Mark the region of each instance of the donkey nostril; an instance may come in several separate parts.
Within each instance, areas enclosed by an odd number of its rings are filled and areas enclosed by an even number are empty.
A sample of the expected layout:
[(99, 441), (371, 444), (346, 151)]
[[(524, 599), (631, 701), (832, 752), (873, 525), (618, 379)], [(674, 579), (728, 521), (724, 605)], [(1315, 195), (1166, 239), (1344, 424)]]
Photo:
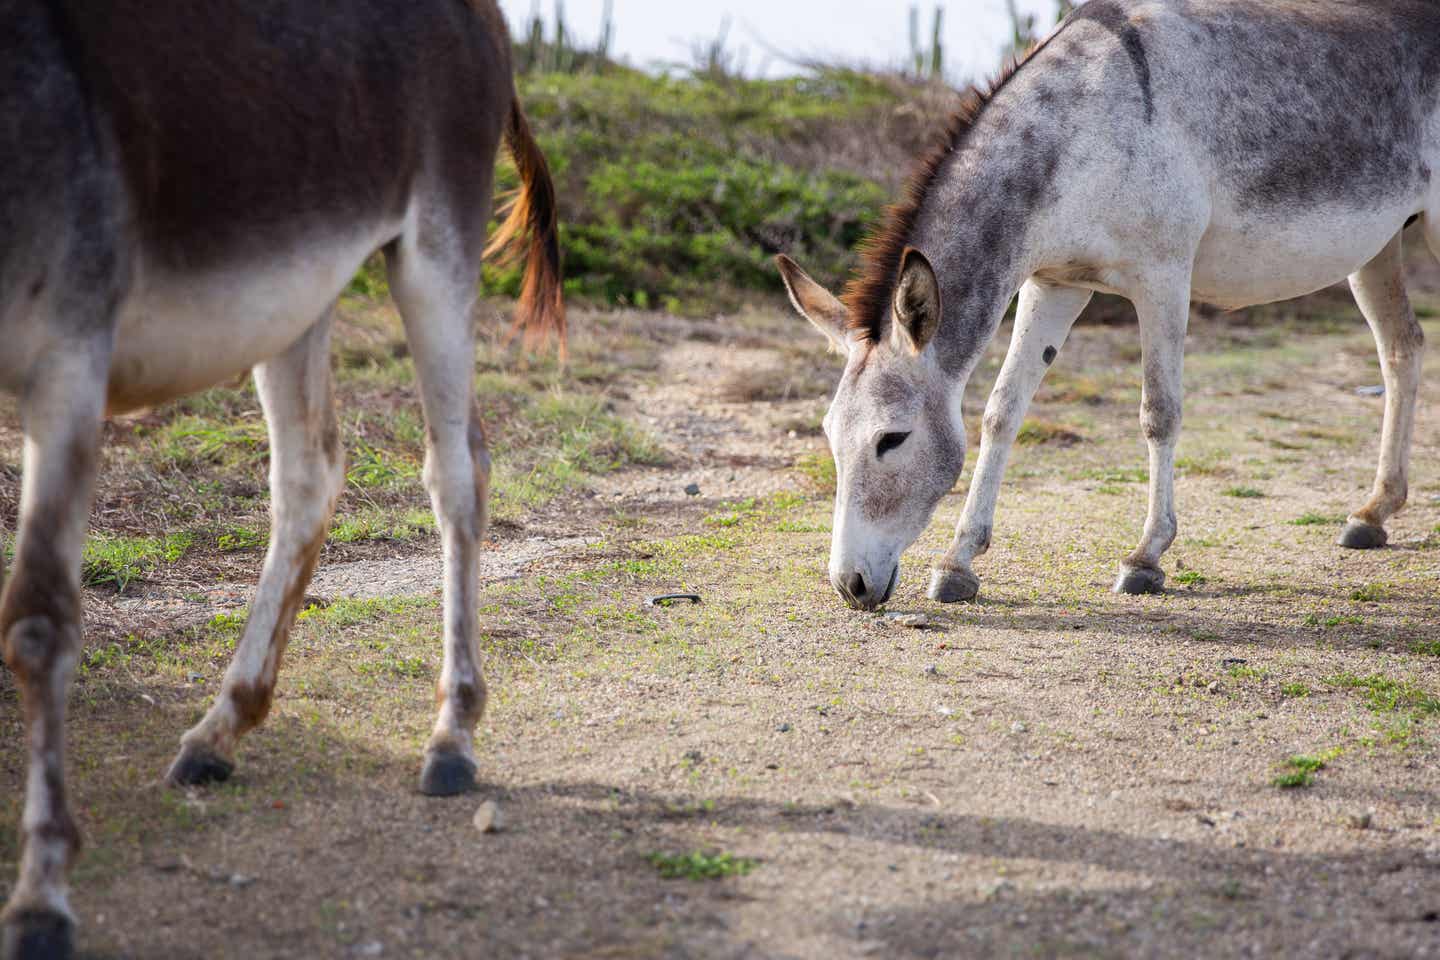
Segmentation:
[(846, 581), (846, 587), (852, 598), (859, 600), (863, 599), (866, 595), (867, 590), (865, 581), (861, 573), (857, 572), (848, 577)]

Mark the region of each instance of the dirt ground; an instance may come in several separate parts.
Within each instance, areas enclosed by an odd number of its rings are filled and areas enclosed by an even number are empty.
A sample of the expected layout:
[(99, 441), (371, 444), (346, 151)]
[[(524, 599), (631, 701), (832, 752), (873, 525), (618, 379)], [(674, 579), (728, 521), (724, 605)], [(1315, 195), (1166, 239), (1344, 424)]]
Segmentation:
[[(1392, 523), (1389, 549), (1353, 554), (1333, 546), (1341, 518), (1363, 500), (1373, 474), (1381, 402), (1356, 390), (1380, 382), (1372, 344), (1354, 306), (1332, 291), (1302, 303), (1221, 316), (1197, 312), (1192, 328), (1177, 540), (1165, 597), (1121, 598), (1107, 592), (1119, 560), (1138, 540), (1145, 504), (1134, 324), (1082, 325), (1047, 381), (1007, 478), (978, 604), (943, 608), (924, 599), (928, 555), (946, 545), (970, 472), (908, 557), (890, 613), (924, 613), (923, 629), (845, 609), (824, 580), (830, 512), (819, 420), (835, 370), (817, 335), (777, 307), (700, 321), (640, 313), (575, 316), (578, 384), (659, 445), (664, 463), (599, 471), (501, 518), (480, 594), (491, 699), (481, 738), (482, 792), (439, 802), (414, 792), (439, 661), (436, 538), (426, 529), (332, 545), (310, 594), (269, 723), (246, 740), (231, 783), (186, 794), (158, 783), (180, 734), (215, 693), (261, 553), (199, 548), (127, 584), (88, 589), (91, 649), (72, 697), (70, 776), (88, 847), (73, 879), (86, 957), (920, 958), (945, 957), (1412, 957), (1440, 955), (1440, 698), (1440, 380), (1425, 388), (1409, 508)], [(0, 886), (12, 883), (24, 759), (18, 706), (10, 677), (0, 671)], [(126, 509), (130, 529), (158, 510), (161, 470), (128, 459), (133, 429), (119, 425), (96, 524)], [(263, 449), (247, 492), (219, 483), (217, 509), (263, 517)], [(967, 415), (977, 419), (1009, 333), (1006, 328), (968, 396)], [(1436, 267), (1416, 261), (1423, 315), (1440, 308)], [(18, 444), (8, 412), (0, 478), (13, 485)], [(702, 605), (654, 608), (645, 599), (677, 589), (702, 595)], [(482, 834), (471, 820), (484, 800), (499, 804), (501, 830)], [(394, 489), (395, 510), (424, 504), (412, 476)], [(354, 386), (405, 403), (412, 385)], [(254, 418), (238, 394), (224, 411)]]

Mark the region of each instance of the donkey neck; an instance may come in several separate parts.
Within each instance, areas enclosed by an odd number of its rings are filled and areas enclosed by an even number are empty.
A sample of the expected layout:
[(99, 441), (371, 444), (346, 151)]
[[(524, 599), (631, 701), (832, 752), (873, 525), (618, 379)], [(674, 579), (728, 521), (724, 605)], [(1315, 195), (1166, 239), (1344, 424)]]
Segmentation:
[(1037, 239), (1044, 234), (1042, 223), (1059, 198), (1060, 187), (1055, 178), (1064, 145), (1056, 131), (1055, 116), (1038, 114), (1007, 89), (986, 106), (963, 142), (938, 171), (920, 206), (911, 243), (931, 260), (941, 287), (943, 316), (936, 347), (941, 366), (950, 374), (968, 374), (997, 330), (1012, 297), (1041, 263)]

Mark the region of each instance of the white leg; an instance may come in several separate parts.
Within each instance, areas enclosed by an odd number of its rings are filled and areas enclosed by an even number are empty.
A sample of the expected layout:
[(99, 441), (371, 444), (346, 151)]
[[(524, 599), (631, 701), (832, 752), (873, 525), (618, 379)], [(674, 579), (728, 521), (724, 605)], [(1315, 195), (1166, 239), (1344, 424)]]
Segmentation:
[(40, 363), (20, 404), (25, 432), (24, 475), (14, 569), (0, 599), (0, 645), (22, 695), (28, 749), (28, 767), (24, 810), (20, 830), (23, 850), (18, 879), (4, 912), (4, 958), (69, 956), (74, 921), (67, 900), (67, 871), (80, 845), (80, 834), (69, 810), (66, 795), (64, 726), (68, 687), (82, 647), (80, 571), (86, 526), (91, 503), (108, 372), (109, 336), (92, 343), (65, 343)]
[(328, 314), (283, 355), (256, 368), (254, 377), (267, 420), (271, 442), (272, 535), (260, 581), (243, 634), (224, 679), (221, 692), (204, 718), (182, 737), (182, 747), (166, 778), (175, 785), (187, 785), (225, 779), (232, 773), (237, 740), (264, 720), (270, 707), (284, 649), (324, 541), (335, 505), (344, 484), (344, 461), (334, 409), (330, 367), (330, 318)]
[(1010, 451), (1038, 387), (1063, 346), (1074, 323), (1093, 295), (1088, 290), (1050, 285), (1031, 280), (1020, 291), (1014, 331), (1007, 358), (987, 404), (977, 465), (957, 531), (951, 546), (932, 572), (929, 597), (945, 603), (972, 600), (978, 594), (979, 582), (971, 569), (971, 561), (989, 548), (995, 508)]
[(1175, 538), (1177, 531), (1174, 495), (1174, 463), (1183, 415), (1183, 359), (1189, 312), (1189, 278), (1176, 275), (1167, 283), (1147, 285), (1144, 293), (1133, 297), (1139, 318), (1144, 370), (1140, 421), (1149, 449), (1149, 509), (1142, 539), (1136, 551), (1123, 561), (1115, 587), (1117, 593), (1138, 594), (1162, 592), (1166, 578), (1158, 563)]
[(486, 691), (480, 663), (477, 620), (478, 554), (487, 526), (489, 459), (473, 394), (475, 346), (471, 314), (478, 278), (478, 259), (457, 251), (439, 257), (425, 245), (407, 240), (391, 256), (392, 289), (401, 309), (420, 384), (427, 427), (427, 452), (424, 476), (441, 533), (444, 562), (444, 662), (436, 689), (438, 716), (428, 744), (419, 788), (427, 795), (447, 797), (474, 787), (476, 770), (472, 733), (485, 708)]
[(1366, 504), (1352, 514), (1338, 544), (1355, 550), (1383, 547), (1388, 539), (1383, 523), (1404, 505), (1408, 495), (1408, 470), (1424, 348), (1424, 334), (1413, 313), (1405, 288), (1402, 235), (1398, 233), (1384, 251), (1350, 278), (1351, 290), (1375, 337), (1386, 390), (1380, 457), (1372, 494)]

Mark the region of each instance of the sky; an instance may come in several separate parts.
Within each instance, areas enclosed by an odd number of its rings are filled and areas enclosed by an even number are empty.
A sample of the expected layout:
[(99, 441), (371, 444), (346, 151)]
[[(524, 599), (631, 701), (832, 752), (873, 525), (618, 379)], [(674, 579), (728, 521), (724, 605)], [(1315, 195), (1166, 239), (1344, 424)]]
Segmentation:
[[(778, 75), (795, 70), (786, 57), (844, 62), (857, 65), (892, 66), (905, 62), (909, 53), (909, 0), (613, 0), (615, 29), (614, 52), (639, 67), (659, 62), (691, 63), (691, 49), (716, 37), (727, 16), (731, 22), (729, 48), (746, 54), (746, 74)], [(953, 82), (988, 75), (997, 67), (1010, 30), (1004, 0), (950, 0), (943, 5), (947, 73)], [(567, 26), (585, 44), (592, 44), (599, 32), (605, 0), (562, 0)], [(538, 8), (551, 24), (556, 0), (499, 0), (514, 30)], [(1056, 0), (1016, 0), (1021, 12), (1037, 14), (1042, 33), (1054, 23)], [(920, 0), (922, 33), (928, 38), (935, 0)]]

